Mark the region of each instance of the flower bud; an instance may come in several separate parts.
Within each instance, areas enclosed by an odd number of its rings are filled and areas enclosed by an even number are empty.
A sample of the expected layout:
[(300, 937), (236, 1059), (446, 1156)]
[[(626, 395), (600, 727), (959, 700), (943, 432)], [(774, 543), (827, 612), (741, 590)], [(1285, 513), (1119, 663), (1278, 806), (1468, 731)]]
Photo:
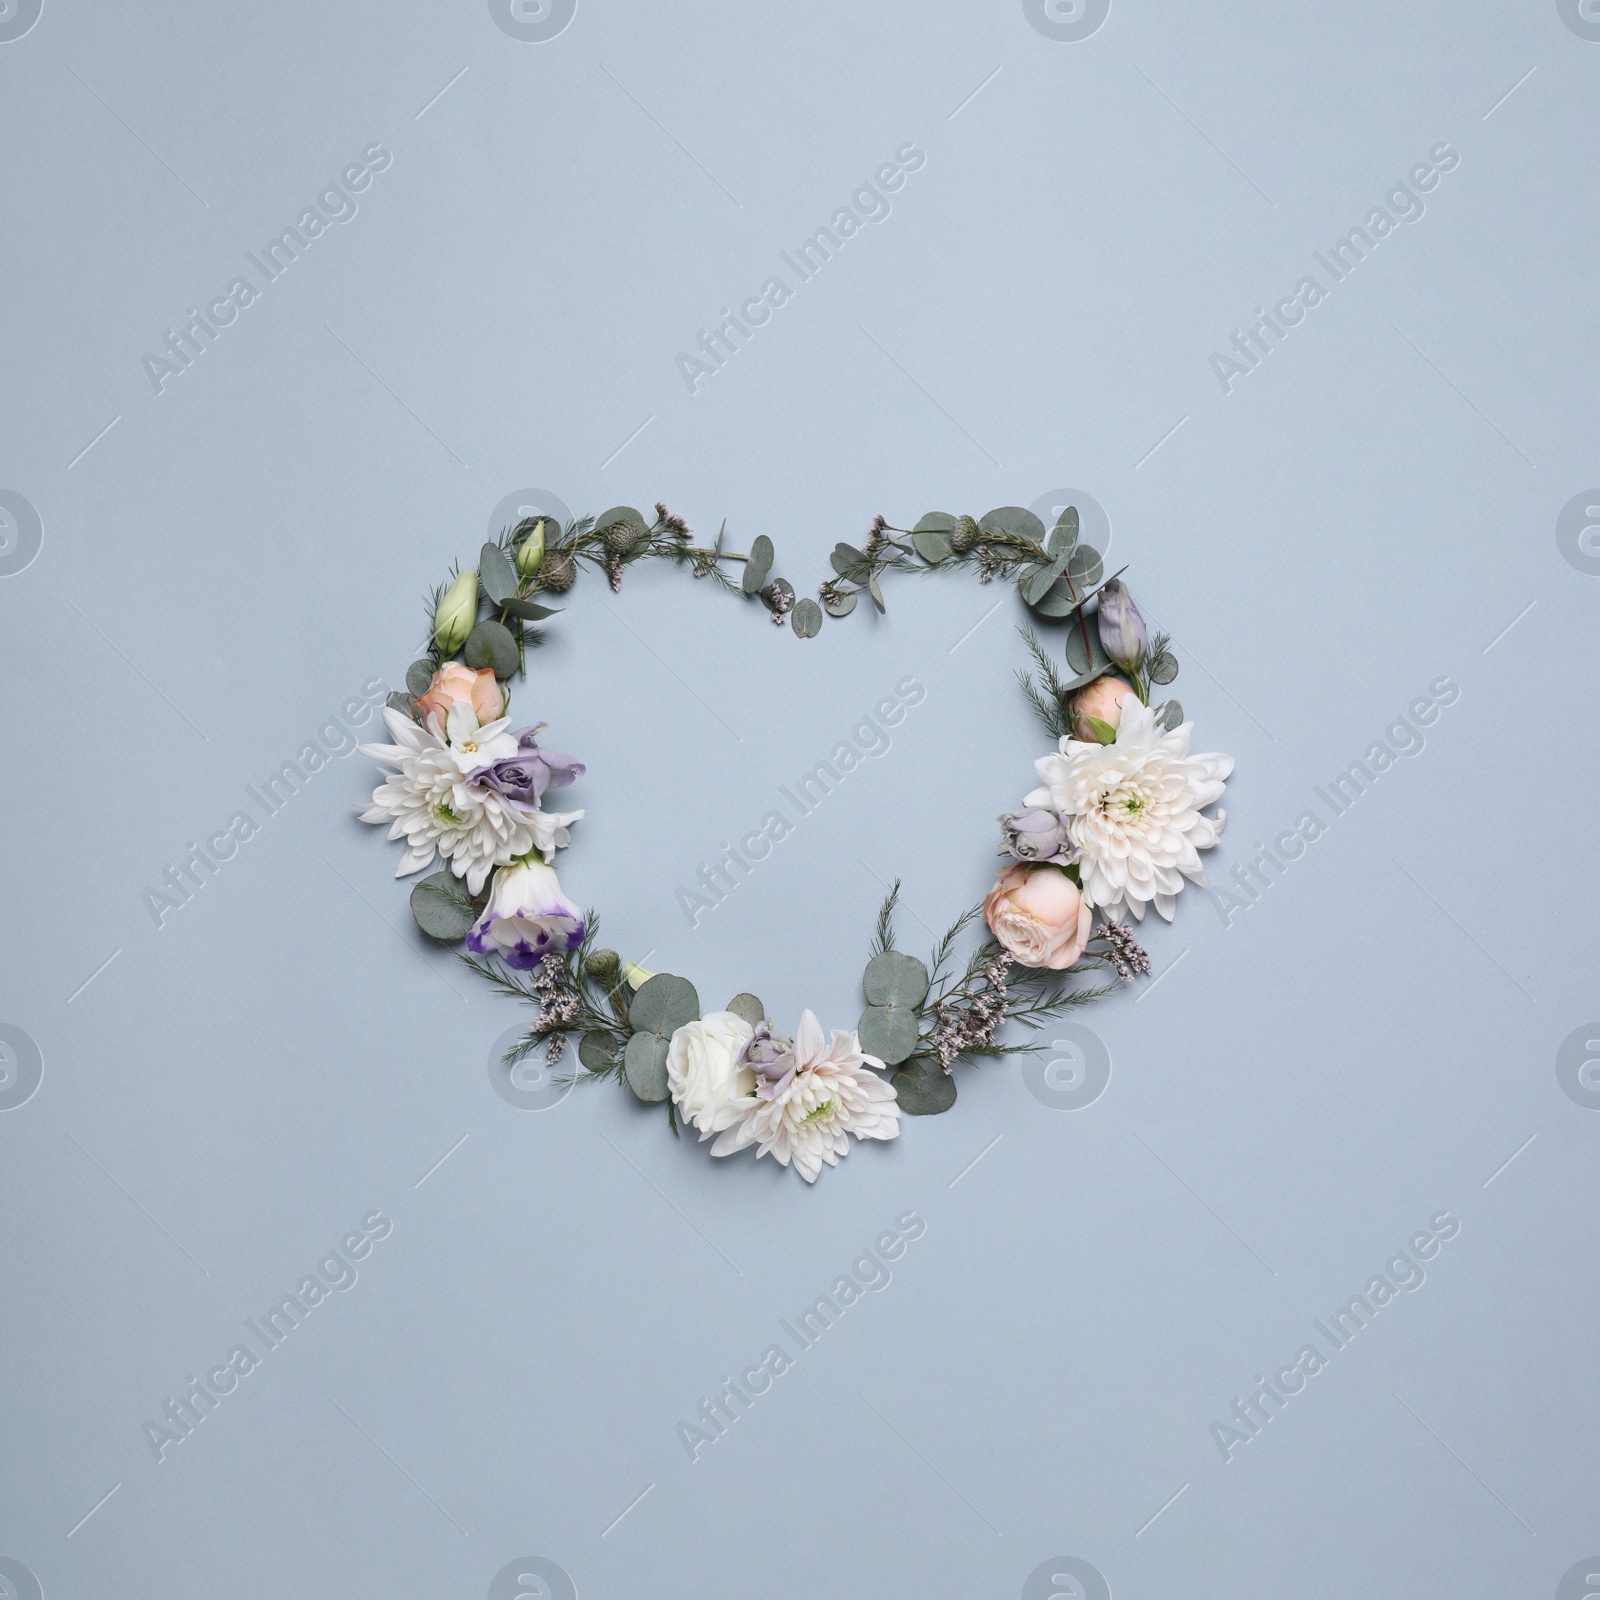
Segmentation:
[(570, 555), (557, 551), (549, 554), (542, 564), (540, 574), (541, 586), (552, 591), (561, 592), (571, 588), (576, 576), (575, 564)]
[(1075, 860), (1078, 852), (1069, 837), (1067, 820), (1053, 809), (1029, 808), (1022, 811), (1002, 815), (1002, 848), (1016, 860), (1037, 864), (1052, 863), (1064, 866)]
[(515, 567), (520, 577), (529, 578), (537, 571), (544, 556), (546, 519), (540, 517), (518, 546), (515, 559)]
[(785, 1077), (794, 1066), (793, 1044), (790, 1040), (774, 1033), (770, 1020), (763, 1020), (755, 1029), (738, 1057), (738, 1066), (749, 1068), (769, 1083), (774, 1083)]
[(434, 619), (434, 639), (439, 649), (448, 655), (462, 649), (476, 621), (478, 586), (477, 570), (469, 570), (459, 574), (445, 592), (436, 609)]
[(1122, 705), (1126, 697), (1133, 692), (1130, 685), (1111, 674), (1104, 674), (1073, 694), (1069, 702), (1072, 735), (1081, 742), (1109, 744), (1114, 742), (1120, 723)]
[(1108, 657), (1125, 671), (1135, 670), (1148, 644), (1147, 626), (1120, 579), (1111, 579), (1100, 592), (1098, 618), (1100, 641)]
[(608, 948), (603, 948), (590, 951), (585, 959), (584, 970), (587, 976), (606, 987), (612, 986), (620, 975), (621, 963), (618, 953)]

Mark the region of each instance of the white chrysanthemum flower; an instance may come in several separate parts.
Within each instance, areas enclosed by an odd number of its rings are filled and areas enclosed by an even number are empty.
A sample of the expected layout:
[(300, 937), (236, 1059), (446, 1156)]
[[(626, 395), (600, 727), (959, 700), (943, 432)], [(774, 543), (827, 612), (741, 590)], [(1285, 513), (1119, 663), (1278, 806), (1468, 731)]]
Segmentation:
[(1080, 853), (1079, 868), (1084, 899), (1097, 910), (1113, 916), (1125, 905), (1139, 921), (1151, 903), (1163, 918), (1172, 920), (1175, 898), (1187, 879), (1203, 886), (1207, 880), (1197, 852), (1217, 844), (1226, 815), (1206, 816), (1201, 809), (1222, 797), (1234, 760), (1222, 754), (1190, 754), (1191, 722), (1167, 733), (1157, 724), (1152, 710), (1130, 695), (1124, 700), (1115, 742), (1107, 746), (1062, 737), (1058, 751), (1034, 763), (1046, 786), (1025, 797), (1027, 806), (1050, 805), (1070, 817), (1069, 835)]
[(856, 1032), (833, 1029), (831, 1042), (825, 1042), (817, 1017), (808, 1009), (803, 1012), (786, 1072), (722, 1107), (718, 1121), (736, 1115), (738, 1120), (721, 1132), (712, 1147), (713, 1156), (727, 1155), (756, 1143), (758, 1158), (771, 1153), (782, 1166), (791, 1164), (808, 1183), (815, 1181), (824, 1162), (831, 1166), (849, 1151), (849, 1137), (887, 1139), (898, 1136), (900, 1110), (893, 1087), (870, 1069), (885, 1067), (883, 1062), (861, 1050)]
[(395, 876), (403, 877), (429, 866), (437, 852), (476, 895), (493, 869), (537, 848), (545, 855), (568, 838), (567, 826), (583, 813), (545, 813), (527, 808), (469, 780), (470, 773), (516, 752), (516, 741), (505, 733), (505, 719), (480, 726), (470, 705), (452, 705), (447, 724), (449, 739), (440, 738), (435, 717), (428, 728), (387, 707), (382, 714), (395, 744), (358, 746), (359, 752), (391, 769), (385, 782), (374, 789), (371, 806), (359, 813), (363, 822), (391, 824), (389, 838), (407, 840)]

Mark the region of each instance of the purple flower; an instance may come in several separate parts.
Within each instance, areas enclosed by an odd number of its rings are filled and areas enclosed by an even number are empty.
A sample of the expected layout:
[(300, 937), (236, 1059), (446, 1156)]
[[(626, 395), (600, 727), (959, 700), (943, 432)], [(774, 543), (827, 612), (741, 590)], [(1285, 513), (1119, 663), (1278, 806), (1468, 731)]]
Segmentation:
[(1078, 853), (1069, 836), (1067, 820), (1057, 811), (1041, 808), (1030, 808), (1002, 816), (1002, 848), (1016, 860), (1036, 864), (1068, 865), (1076, 859)]
[(536, 737), (545, 725), (540, 724), (515, 734), (518, 745), (517, 754), (500, 760), (471, 774), (471, 782), (499, 793), (502, 797), (536, 808), (540, 808), (543, 793), (548, 789), (568, 785), (585, 772), (585, 765), (559, 752), (540, 749)]
[(756, 1028), (738, 1058), (738, 1066), (751, 1068), (762, 1081), (757, 1091), (762, 1099), (771, 1099), (788, 1080), (795, 1066), (792, 1043), (788, 1038), (774, 1034), (770, 1021), (764, 1019)]
[(562, 893), (555, 870), (537, 861), (527, 861), (497, 870), (486, 909), (466, 937), (467, 947), (478, 954), (498, 954), (513, 968), (532, 969), (550, 953), (578, 949), (585, 933), (582, 912)]
[(1102, 646), (1109, 659), (1128, 672), (1135, 671), (1149, 643), (1146, 626), (1125, 585), (1118, 579), (1112, 579), (1101, 589), (1098, 616), (1098, 630)]

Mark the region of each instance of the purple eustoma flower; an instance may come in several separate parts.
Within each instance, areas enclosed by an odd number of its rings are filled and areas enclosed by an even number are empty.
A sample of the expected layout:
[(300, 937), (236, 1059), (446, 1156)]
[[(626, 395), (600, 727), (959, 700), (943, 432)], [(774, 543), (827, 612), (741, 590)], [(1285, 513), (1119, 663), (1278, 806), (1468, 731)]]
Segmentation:
[(515, 734), (518, 746), (517, 752), (473, 773), (470, 779), (473, 783), (495, 791), (503, 797), (537, 809), (546, 790), (568, 785), (585, 772), (585, 765), (561, 753), (538, 748), (537, 735), (545, 725), (540, 724)]
[(486, 909), (466, 937), (467, 947), (479, 955), (498, 954), (512, 968), (532, 969), (550, 954), (578, 949), (585, 933), (582, 911), (562, 894), (555, 870), (537, 861), (525, 861), (497, 870)]

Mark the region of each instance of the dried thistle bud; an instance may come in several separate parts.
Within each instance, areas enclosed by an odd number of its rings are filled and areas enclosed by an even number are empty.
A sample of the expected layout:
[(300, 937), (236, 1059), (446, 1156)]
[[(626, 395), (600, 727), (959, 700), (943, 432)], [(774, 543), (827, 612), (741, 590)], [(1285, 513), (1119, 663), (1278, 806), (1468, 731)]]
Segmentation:
[(572, 586), (576, 576), (576, 566), (569, 554), (560, 551), (547, 553), (541, 565), (539, 577), (541, 587), (557, 592), (564, 592)]
[(958, 553), (965, 553), (973, 548), (979, 541), (983, 532), (977, 523), (971, 516), (963, 515), (958, 520), (956, 527), (951, 535), (952, 549)]
[(608, 948), (591, 950), (584, 960), (584, 970), (587, 976), (606, 987), (613, 986), (621, 974), (621, 958), (617, 952)]
[(639, 542), (642, 536), (639, 529), (634, 525), (625, 521), (618, 521), (609, 525), (603, 532), (603, 542), (608, 552), (615, 556), (627, 555)]

